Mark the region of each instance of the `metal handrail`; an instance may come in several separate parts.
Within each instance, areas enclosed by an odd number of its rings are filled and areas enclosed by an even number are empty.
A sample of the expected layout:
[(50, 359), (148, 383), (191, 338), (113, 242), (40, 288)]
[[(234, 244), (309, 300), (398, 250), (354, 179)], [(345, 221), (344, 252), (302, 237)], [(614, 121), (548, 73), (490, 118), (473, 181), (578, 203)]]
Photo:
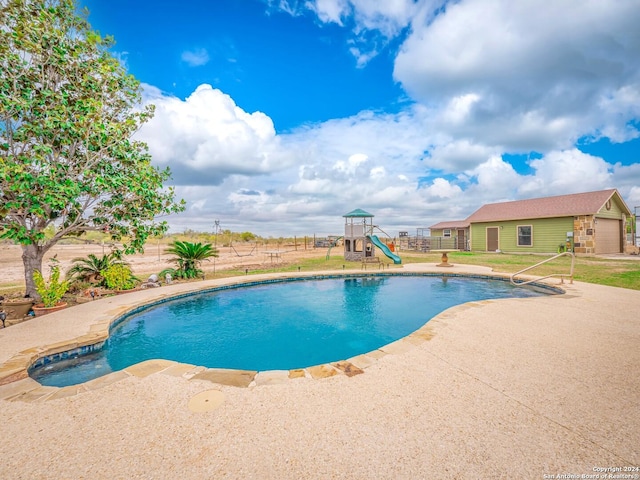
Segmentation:
[[(524, 285), (542, 280), (547, 278), (556, 277), (561, 277), (561, 284), (564, 283), (564, 277), (569, 277), (571, 285), (573, 282), (573, 275), (575, 259), (575, 256), (573, 252), (563, 252), (538, 263), (532, 266), (526, 268), (515, 273), (510, 276), (510, 283), (517, 286)], [(514, 280), (516, 276), (555, 259), (567, 255), (571, 255), (571, 265), (569, 274), (553, 274), (541, 277), (526, 281), (518, 282)]]

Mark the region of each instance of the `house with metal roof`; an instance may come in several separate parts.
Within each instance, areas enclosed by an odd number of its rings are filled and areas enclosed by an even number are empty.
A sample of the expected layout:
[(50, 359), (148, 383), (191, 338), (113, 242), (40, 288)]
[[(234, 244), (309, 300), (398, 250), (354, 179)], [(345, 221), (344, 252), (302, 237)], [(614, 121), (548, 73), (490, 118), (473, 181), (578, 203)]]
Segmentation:
[(488, 204), (481, 207), (463, 221), (441, 222), (431, 227), (431, 235), (445, 233), (446, 229), (455, 230), (457, 235), (464, 233), (465, 225), (468, 225), (469, 246), (471, 251), (533, 253), (550, 253), (567, 250), (580, 254), (595, 254), (622, 253), (628, 247), (625, 234), (628, 223), (631, 219), (631, 211), (615, 188), (600, 191)]

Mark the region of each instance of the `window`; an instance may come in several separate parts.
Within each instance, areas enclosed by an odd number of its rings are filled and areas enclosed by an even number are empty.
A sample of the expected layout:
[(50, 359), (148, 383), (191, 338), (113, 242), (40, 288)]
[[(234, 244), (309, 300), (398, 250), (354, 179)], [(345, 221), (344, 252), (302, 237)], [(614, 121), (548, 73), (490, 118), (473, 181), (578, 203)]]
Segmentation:
[(451, 230), (449, 229), (444, 229), (443, 232), (443, 237), (447, 237), (447, 238), (451, 237)]
[(518, 237), (518, 243), (517, 241), (518, 246), (533, 246), (532, 231), (532, 225), (526, 225), (517, 227)]

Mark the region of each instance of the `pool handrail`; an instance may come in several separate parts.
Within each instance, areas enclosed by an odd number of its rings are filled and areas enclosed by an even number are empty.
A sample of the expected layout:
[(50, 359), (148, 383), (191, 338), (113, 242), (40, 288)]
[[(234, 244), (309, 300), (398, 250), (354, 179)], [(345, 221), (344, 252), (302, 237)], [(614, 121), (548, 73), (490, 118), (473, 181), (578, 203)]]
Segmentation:
[[(565, 251), (539, 262), (534, 265), (521, 270), (515, 273), (510, 276), (510, 283), (516, 286), (526, 285), (534, 282), (553, 277), (560, 277), (561, 283), (562, 285), (564, 282), (564, 277), (569, 277), (571, 285), (573, 282), (573, 276), (575, 260), (575, 256), (573, 252)], [(570, 255), (571, 259), (570, 274), (562, 274), (560, 273), (547, 275), (529, 280), (518, 282), (514, 281), (516, 276), (533, 269), (543, 264), (551, 261), (562, 256)]]

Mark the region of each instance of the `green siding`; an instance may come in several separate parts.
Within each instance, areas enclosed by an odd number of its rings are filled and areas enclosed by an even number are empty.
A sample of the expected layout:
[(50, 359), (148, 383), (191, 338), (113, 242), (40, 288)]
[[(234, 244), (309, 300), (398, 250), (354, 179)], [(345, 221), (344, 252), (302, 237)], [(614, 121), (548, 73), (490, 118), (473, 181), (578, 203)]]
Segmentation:
[[(535, 219), (512, 221), (476, 223), (471, 225), (471, 251), (486, 251), (486, 227), (499, 227), (499, 249), (504, 252), (533, 253), (552, 253), (557, 252), (559, 244), (565, 244), (567, 232), (573, 232), (573, 217), (563, 217), (559, 218)], [(518, 225), (531, 225), (533, 229), (533, 246), (517, 246), (517, 229)]]
[[(446, 229), (432, 229), (434, 230), (430, 230), (430, 236), (433, 237), (444, 237), (444, 230), (448, 230)], [(457, 236), (457, 233), (458, 229), (454, 228), (449, 228), (450, 236), (452, 238)]]
[(621, 206), (617, 200), (616, 196), (614, 195), (611, 200), (610, 210), (606, 210), (606, 206), (604, 206), (600, 209), (596, 215), (597, 217), (615, 219), (622, 219), (622, 215), (623, 211)]
[(471, 251), (486, 251), (486, 227), (492, 225), (484, 223), (480, 223), (476, 224), (475, 223), (470, 225), (471, 239), (470, 245)]
[(444, 237), (444, 230), (448, 230), (450, 231), (450, 235), (452, 238), (458, 236), (458, 232), (459, 230), (463, 230), (465, 232), (465, 236), (468, 235), (468, 229), (466, 228), (450, 228), (446, 229), (442, 228), (444, 229), (431, 229), (430, 232), (430, 236), (433, 237)]

